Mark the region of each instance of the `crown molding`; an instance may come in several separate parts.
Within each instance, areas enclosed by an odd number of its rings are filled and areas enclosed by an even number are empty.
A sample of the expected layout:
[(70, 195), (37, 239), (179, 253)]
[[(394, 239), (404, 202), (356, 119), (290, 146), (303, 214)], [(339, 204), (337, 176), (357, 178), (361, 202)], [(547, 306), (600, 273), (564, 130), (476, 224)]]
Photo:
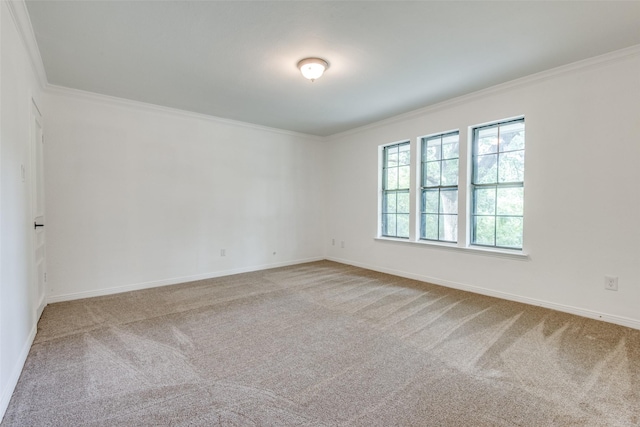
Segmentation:
[(323, 141), (325, 137), (276, 128), (214, 116), (148, 103), (121, 98), (57, 85), (47, 84), (44, 89), (45, 94), (73, 98), (115, 106), (133, 109), (140, 111), (158, 113), (181, 117), (203, 120), (211, 122), (267, 132), (319, 141)]
[(25, 0), (2, 0), (2, 3), (7, 4), (9, 12), (29, 57), (33, 69), (41, 88), (45, 88), (48, 83), (43, 63), (26, 5)]
[(536, 84), (546, 80), (568, 74), (602, 66), (624, 60), (634, 56), (640, 55), (640, 45), (636, 45), (618, 50), (533, 74), (473, 92), (430, 105), (369, 124), (325, 137), (328, 141), (348, 136), (379, 127), (409, 120), (419, 116), (434, 112), (510, 90)]

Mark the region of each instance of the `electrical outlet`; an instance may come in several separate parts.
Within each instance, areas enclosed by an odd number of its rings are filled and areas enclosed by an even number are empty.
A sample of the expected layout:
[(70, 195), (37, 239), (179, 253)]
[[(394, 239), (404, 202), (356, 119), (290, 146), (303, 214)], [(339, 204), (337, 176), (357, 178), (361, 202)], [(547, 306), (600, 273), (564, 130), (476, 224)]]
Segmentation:
[(345, 248), (345, 242), (343, 241), (341, 241), (341, 248)]
[(335, 239), (332, 239), (332, 246), (335, 246)]
[(605, 276), (605, 289), (608, 290), (617, 291), (618, 289), (618, 277), (612, 276)]
[(225, 249), (221, 249), (220, 254), (221, 258), (222, 257), (226, 256), (226, 251)]

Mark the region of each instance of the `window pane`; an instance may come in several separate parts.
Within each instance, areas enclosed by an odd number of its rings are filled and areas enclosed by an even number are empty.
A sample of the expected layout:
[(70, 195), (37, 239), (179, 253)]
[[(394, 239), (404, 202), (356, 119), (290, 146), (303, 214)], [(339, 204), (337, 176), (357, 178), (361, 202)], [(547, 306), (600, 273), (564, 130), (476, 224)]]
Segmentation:
[(433, 152), (430, 152), (427, 147), (427, 143), (425, 139), (422, 140), (421, 153), (421, 162), (423, 163), (429, 160), (436, 160), (433, 156)]
[(402, 166), (398, 168), (398, 188), (406, 189), (409, 188), (410, 184), (410, 167), (408, 166)]
[(458, 159), (451, 160), (442, 160), (442, 180), (441, 185), (445, 186), (450, 185), (458, 185)]
[(441, 190), (440, 195), (440, 213), (453, 214), (457, 214), (458, 208), (458, 190)]
[(398, 164), (398, 147), (396, 146), (392, 146), (394, 147), (389, 147), (385, 148), (385, 149), (387, 153), (387, 162), (386, 167), (389, 168), (396, 167)]
[(522, 248), (523, 221), (523, 217), (497, 217), (496, 240), (496, 246), (515, 248)]
[(421, 176), (421, 186), (423, 187), (427, 186), (427, 179), (426, 164), (424, 163), (422, 163), (421, 168), (421, 172), (420, 170)]
[(386, 170), (386, 181), (384, 189), (392, 190), (398, 188), (398, 168), (392, 168)]
[(439, 199), (439, 190), (432, 190), (428, 191), (424, 191), (423, 195), (424, 197), (424, 204), (423, 208), (425, 213), (438, 213)]
[(410, 211), (410, 200), (409, 193), (407, 192), (401, 192), (397, 194), (397, 212), (400, 213), (407, 213), (407, 215)]
[(438, 186), (440, 185), (440, 167), (441, 163), (439, 161), (430, 162), (426, 163), (426, 179), (425, 186), (429, 187)]
[(506, 153), (500, 154), (499, 165), (499, 182), (520, 182), (524, 181), (524, 151), (515, 151)]
[(440, 240), (455, 242), (457, 241), (457, 215), (440, 215), (440, 223), (439, 236)]
[(475, 154), (478, 155), (488, 154), (497, 152), (498, 144), (498, 127), (491, 127), (477, 130), (475, 145)]
[(396, 201), (396, 193), (392, 192), (390, 193), (386, 193), (383, 195), (384, 199), (383, 204), (383, 213), (395, 213), (397, 204)]
[(399, 147), (399, 165), (409, 165), (410, 163), (410, 145), (408, 144), (404, 144)]
[(523, 187), (517, 187), (515, 188), (497, 188), (497, 215), (523, 215)]
[(441, 145), (440, 138), (433, 139), (428, 139), (426, 145), (426, 159), (424, 160), (430, 161), (437, 160), (441, 159)]
[(438, 240), (438, 215), (424, 214), (425, 222), (424, 228), (425, 234), (425, 239)]
[(383, 216), (382, 214), (383, 226), (383, 234), (385, 235), (394, 236), (396, 232), (396, 215), (394, 214), (384, 214)]
[(450, 135), (443, 138), (442, 143), (442, 158), (446, 159), (459, 158), (459, 145), (458, 141), (459, 137), (456, 133), (456, 135)]
[(497, 183), (497, 155), (485, 155), (483, 156), (479, 156), (474, 159), (474, 183), (479, 184)]
[(493, 246), (495, 245), (495, 241), (494, 237), (495, 233), (495, 217), (491, 216), (474, 217), (475, 224), (474, 229), (474, 234), (475, 239), (474, 243), (482, 245), (488, 245)]
[(400, 237), (409, 237), (409, 214), (398, 214), (397, 217), (397, 236)]
[(501, 138), (500, 145), (500, 151), (505, 151), (520, 150), (524, 149), (524, 121), (521, 121), (501, 126), (500, 133)]
[(509, 152), (507, 151), (523, 150), (525, 145), (524, 131), (515, 135), (511, 138), (507, 140), (503, 140), (501, 143), (500, 151)]
[(496, 193), (496, 188), (476, 188), (474, 191), (474, 214), (483, 215), (495, 215)]

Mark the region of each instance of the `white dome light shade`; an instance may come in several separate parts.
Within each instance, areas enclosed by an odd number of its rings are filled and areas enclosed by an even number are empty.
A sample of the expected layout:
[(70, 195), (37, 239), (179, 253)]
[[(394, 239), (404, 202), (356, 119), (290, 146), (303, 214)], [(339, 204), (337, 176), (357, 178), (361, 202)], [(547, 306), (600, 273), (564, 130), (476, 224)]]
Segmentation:
[(301, 72), (304, 77), (312, 81), (322, 76), (324, 72), (328, 67), (328, 63), (324, 60), (319, 58), (307, 58), (300, 61), (297, 65)]

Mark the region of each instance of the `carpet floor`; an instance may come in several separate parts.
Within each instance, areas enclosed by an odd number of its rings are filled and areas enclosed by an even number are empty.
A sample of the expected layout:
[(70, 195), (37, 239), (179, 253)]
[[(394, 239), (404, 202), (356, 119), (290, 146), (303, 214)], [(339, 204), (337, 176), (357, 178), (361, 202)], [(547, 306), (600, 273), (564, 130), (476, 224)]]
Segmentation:
[(489, 426), (640, 426), (640, 331), (537, 307), (464, 292), (327, 261), (322, 261), (183, 284), (48, 305), (43, 313), (33, 345), (1, 426)]

